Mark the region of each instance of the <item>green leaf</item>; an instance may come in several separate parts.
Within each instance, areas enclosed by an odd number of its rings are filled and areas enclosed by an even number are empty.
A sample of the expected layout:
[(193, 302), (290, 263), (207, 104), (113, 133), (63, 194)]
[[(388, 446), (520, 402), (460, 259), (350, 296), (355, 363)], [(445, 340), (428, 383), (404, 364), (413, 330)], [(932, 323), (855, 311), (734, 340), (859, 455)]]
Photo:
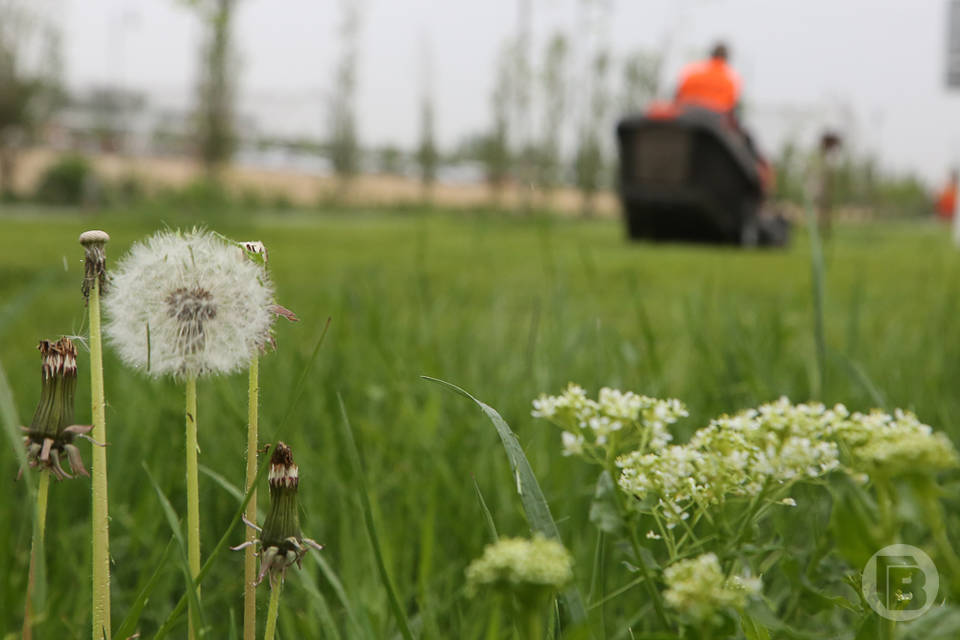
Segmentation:
[[(532, 532), (537, 533), (562, 542), (555, 522), (550, 512), (548, 504), (515, 434), (498, 412), (459, 387), (443, 380), (422, 375), (423, 379), (443, 385), (474, 402), (492, 422), (497, 431), (505, 450), (513, 472), (517, 490)], [(581, 594), (575, 586), (571, 586), (563, 592), (561, 597), (564, 601), (572, 623), (583, 624), (587, 620), (586, 611)]]
[(491, 535), (492, 541), (496, 542), (499, 538), (496, 526), (491, 513), (484, 499), (478, 483), (474, 477), (473, 479), (475, 490), (487, 525)]
[(196, 629), (202, 636), (202, 629), (206, 626), (203, 613), (195, 586), (199, 581), (199, 575), (196, 582), (191, 574), (187, 553), (187, 549), (184, 541), (179, 521), (172, 506), (155, 480), (148, 466), (144, 463), (144, 468), (148, 477), (156, 492), (161, 504), (164, 515), (181, 552), (180, 564), (186, 580), (186, 591), (198, 619), (196, 623)]
[[(211, 568), (216, 557), (227, 547), (229, 539), (235, 528), (240, 521), (251, 498), (253, 492), (266, 473), (270, 465), (271, 456), (265, 454), (250, 489), (245, 495), (224, 533), (213, 550), (208, 556), (196, 578), (196, 584), (200, 584)], [(185, 593), (180, 599), (161, 625), (154, 637), (154, 640), (160, 640), (165, 637), (186, 606), (187, 598)]]
[(604, 532), (619, 537), (623, 537), (626, 525), (617, 504), (615, 493), (616, 489), (609, 473), (605, 469), (598, 478), (593, 499), (590, 506), (589, 517), (590, 522)]
[(741, 622), (744, 633), (747, 640), (771, 640), (771, 636), (767, 628), (752, 618), (748, 613), (744, 612), (741, 616)]
[(371, 543), (381, 580), (386, 590), (391, 608), (396, 619), (401, 633), (406, 640), (413, 640), (413, 636), (405, 613), (398, 597), (385, 561), (373, 515), (372, 504), (365, 479), (365, 475), (362, 463), (342, 398), (338, 393), (338, 398), (342, 416), (342, 424), (345, 440), (348, 446), (347, 452), (358, 480), (364, 520)]
[(166, 565), (168, 555), (176, 539), (172, 536), (162, 554), (156, 569), (138, 593), (119, 628), (115, 629), (113, 633), (117, 638), (127, 638), (133, 635), (143, 611)]

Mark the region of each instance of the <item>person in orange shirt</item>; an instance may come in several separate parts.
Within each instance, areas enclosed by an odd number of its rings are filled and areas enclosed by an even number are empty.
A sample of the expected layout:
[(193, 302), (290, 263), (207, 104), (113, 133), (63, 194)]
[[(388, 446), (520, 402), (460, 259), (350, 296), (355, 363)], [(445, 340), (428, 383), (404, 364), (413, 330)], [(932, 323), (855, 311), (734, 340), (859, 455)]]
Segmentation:
[(960, 173), (956, 170), (952, 170), (949, 181), (942, 191), (938, 195), (936, 205), (936, 211), (938, 216), (941, 220), (948, 221), (954, 217), (957, 202), (958, 192), (958, 185), (960, 185)]
[(674, 101), (679, 105), (695, 105), (733, 116), (740, 100), (741, 83), (740, 76), (728, 65), (729, 50), (723, 42), (714, 45), (709, 59), (689, 64), (682, 70)]

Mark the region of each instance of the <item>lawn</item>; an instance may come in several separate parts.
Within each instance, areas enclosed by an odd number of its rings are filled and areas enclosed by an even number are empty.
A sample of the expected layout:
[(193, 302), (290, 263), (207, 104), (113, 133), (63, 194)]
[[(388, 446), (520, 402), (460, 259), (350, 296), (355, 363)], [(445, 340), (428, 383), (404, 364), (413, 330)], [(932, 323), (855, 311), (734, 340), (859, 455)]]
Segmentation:
[[(395, 588), (416, 632), (427, 638), (479, 638), (485, 625), (485, 607), (464, 594), (464, 569), (491, 539), (479, 494), (501, 535), (529, 534), (506, 457), (495, 430), (473, 404), (420, 376), (452, 381), (499, 411), (518, 435), (575, 561), (576, 581), (591, 607), (593, 625), (613, 638), (627, 637), (627, 625), (647, 610), (644, 590), (622, 588), (633, 580), (616, 547), (598, 545), (596, 531), (587, 519), (597, 470), (560, 453), (559, 430), (530, 416), (531, 399), (576, 381), (592, 392), (606, 386), (684, 400), (691, 413), (675, 430), (680, 442), (711, 417), (786, 396), (795, 401), (843, 402), (852, 410), (904, 407), (960, 443), (960, 330), (960, 258), (944, 229), (923, 223), (840, 226), (825, 247), (825, 364), (818, 364), (809, 243), (801, 232), (787, 251), (756, 251), (627, 243), (617, 222), (508, 218), (492, 214), (290, 212), (217, 220), (210, 225), (231, 238), (265, 242), (280, 303), (299, 314), (301, 323), (277, 325), (278, 350), (262, 358), (261, 438), (289, 443), (300, 466), (303, 533), (327, 545), (320, 564), (314, 556), (288, 578), (279, 630), (283, 638), (392, 638), (397, 630), (364, 525), (358, 478), (345, 451), (340, 398), (360, 446), (376, 524)], [(171, 381), (146, 379), (124, 368), (108, 346), (105, 362), (115, 629), (154, 570), (161, 570), (141, 620), (142, 638), (151, 637), (183, 592), (183, 573), (147, 469), (180, 514), (184, 512), (182, 389)], [(21, 421), (29, 421), (39, 396), (38, 340), (87, 332), (80, 284), (84, 265), (77, 235), (87, 228), (103, 228), (111, 234), (107, 266), (135, 241), (165, 225), (189, 225), (176, 216), (21, 212), (0, 215), (0, 357)], [(46, 607), (35, 637), (89, 638), (89, 480), (75, 480), (52, 485), (47, 530)], [(236, 512), (244, 471), (246, 377), (202, 380), (199, 391), (202, 535), (205, 558)], [(0, 634), (19, 635), (30, 545), (32, 507), (9, 450), (0, 459), (1, 548), (7, 549), (0, 587)], [(203, 584), (203, 607), (211, 638), (230, 638), (242, 624), (242, 554), (224, 552)], [(76, 420), (89, 421), (88, 361), (81, 349)], [(953, 507), (948, 530), (960, 532), (960, 511)], [(331, 325), (314, 361), (311, 357), (329, 317)], [(184, 618), (173, 637), (186, 637)], [(237, 526), (230, 544), (243, 541)]]

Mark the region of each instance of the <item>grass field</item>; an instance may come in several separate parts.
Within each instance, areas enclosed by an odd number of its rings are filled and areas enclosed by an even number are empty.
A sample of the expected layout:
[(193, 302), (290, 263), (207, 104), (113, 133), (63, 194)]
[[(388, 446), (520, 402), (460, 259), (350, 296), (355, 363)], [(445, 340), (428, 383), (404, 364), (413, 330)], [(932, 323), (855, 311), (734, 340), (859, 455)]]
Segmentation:
[[(943, 229), (922, 223), (840, 227), (825, 248), (825, 367), (817, 363), (809, 245), (801, 232), (785, 252), (627, 244), (619, 224), (459, 214), (291, 213), (212, 222), (217, 231), (239, 240), (260, 239), (268, 246), (279, 302), (297, 312), (302, 322), (278, 327), (279, 350), (262, 358), (262, 440), (282, 439), (292, 446), (300, 467), (304, 533), (326, 545), (322, 567), (313, 556), (289, 578), (279, 627), (282, 638), (393, 638), (397, 631), (363, 522), (357, 476), (346, 454), (338, 396), (342, 399), (361, 449), (377, 527), (397, 592), (418, 635), (429, 638), (473, 638), (483, 634), (486, 608), (464, 594), (464, 568), (490, 540), (478, 488), (501, 535), (529, 534), (509, 466), (495, 431), (473, 404), (420, 376), (432, 376), (456, 383), (498, 410), (517, 433), (554, 513), (565, 544), (575, 554), (578, 585), (587, 598), (594, 626), (611, 638), (629, 638), (628, 624), (643, 616), (647, 602), (641, 588), (619, 590), (633, 580), (616, 548), (601, 548), (587, 519), (596, 471), (576, 459), (561, 457), (558, 430), (530, 417), (530, 400), (574, 380), (593, 392), (603, 385), (686, 401), (691, 416), (677, 425), (680, 441), (713, 416), (788, 395), (794, 401), (843, 402), (852, 409), (907, 407), (960, 443), (960, 258)], [(22, 422), (30, 419), (39, 395), (37, 340), (87, 332), (80, 288), (83, 266), (77, 235), (89, 227), (109, 230), (108, 260), (118, 258), (132, 242), (163, 226), (190, 224), (174, 217), (20, 211), (0, 216), (0, 357)], [(182, 389), (170, 381), (150, 381), (125, 369), (106, 349), (114, 627), (160, 563), (171, 535), (145, 466), (181, 514), (184, 510)], [(36, 638), (89, 638), (89, 482), (76, 480), (52, 485), (47, 530), (46, 612)], [(241, 375), (201, 382), (199, 396), (201, 463), (213, 472), (201, 475), (202, 533), (205, 556), (224, 532), (239, 503), (233, 488), (243, 485), (247, 379)], [(0, 459), (3, 568), (0, 581), (0, 634), (19, 635), (30, 544), (32, 507), (9, 449)], [(209, 638), (232, 638), (241, 625), (242, 553), (220, 555), (202, 590)], [(142, 638), (150, 637), (184, 591), (177, 552), (171, 551), (141, 619)], [(89, 383), (86, 353), (81, 351), (76, 419), (89, 421)], [(954, 492), (948, 530), (960, 532), (960, 502)], [(310, 357), (329, 317), (331, 327), (314, 362)], [(307, 370), (304, 392), (296, 396), (297, 379)], [(173, 635), (185, 638), (184, 620)], [(237, 526), (230, 543), (243, 541)]]

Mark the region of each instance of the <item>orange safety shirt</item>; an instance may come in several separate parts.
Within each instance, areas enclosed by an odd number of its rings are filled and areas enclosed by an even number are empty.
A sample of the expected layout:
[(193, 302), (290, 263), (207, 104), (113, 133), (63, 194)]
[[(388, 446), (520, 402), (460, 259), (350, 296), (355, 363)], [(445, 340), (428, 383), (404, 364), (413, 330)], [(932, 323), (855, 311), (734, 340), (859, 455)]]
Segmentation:
[(739, 76), (722, 58), (712, 58), (707, 60), (693, 63), (683, 69), (677, 91), (676, 102), (683, 104), (693, 104), (721, 112), (731, 112), (739, 101), (741, 84)]

